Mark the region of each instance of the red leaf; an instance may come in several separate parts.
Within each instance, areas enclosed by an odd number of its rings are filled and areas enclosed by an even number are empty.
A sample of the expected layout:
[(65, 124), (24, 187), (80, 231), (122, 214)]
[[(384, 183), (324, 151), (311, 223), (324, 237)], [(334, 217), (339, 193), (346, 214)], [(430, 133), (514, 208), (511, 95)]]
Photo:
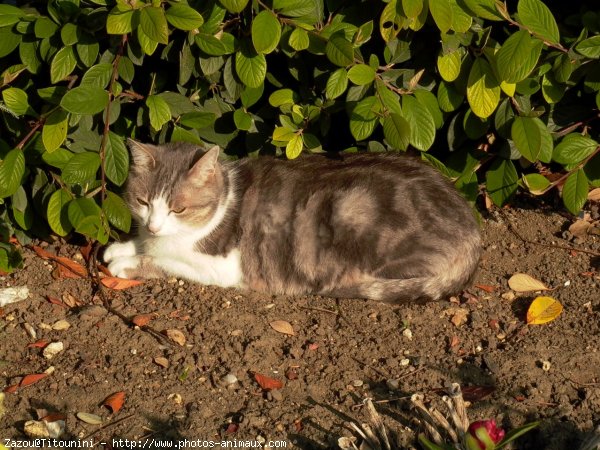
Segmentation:
[(38, 246), (35, 245), (31, 246), (31, 247), (37, 255), (43, 258), (44, 259), (52, 259), (56, 256), (55, 255)]
[(102, 265), (103, 264), (98, 264), (97, 266), (98, 270), (108, 277), (112, 277), (112, 275), (106, 266)]
[(297, 433), (303, 430), (303, 424), (301, 420), (302, 419), (297, 419), (293, 422)]
[(462, 390), (464, 400), (468, 401), (472, 403), (481, 400), (489, 395), (495, 391), (495, 387), (491, 386), (464, 386)]
[(83, 257), (86, 262), (89, 262), (91, 254), (92, 248), (92, 244), (90, 240), (85, 246), (81, 246), (80, 249), (80, 251)]
[(13, 385), (6, 387), (3, 391), (3, 392), (8, 393), (15, 393), (18, 389), (19, 386), (17, 385)]
[(279, 389), (283, 388), (283, 383), (279, 380), (263, 375), (259, 373), (254, 373), (254, 377), (257, 382), (263, 390), (267, 391)]
[(233, 434), (238, 431), (239, 427), (239, 425), (235, 423), (231, 423), (227, 426), (226, 433), (229, 434)]
[(40, 420), (47, 422), (54, 422), (60, 420), (66, 421), (67, 417), (65, 414), (56, 412), (57, 413), (50, 413), (41, 418)]
[(125, 397), (125, 391), (120, 391), (110, 395), (102, 403), (103, 406), (105, 406), (111, 410), (113, 414), (117, 413), (122, 407), (124, 403)]
[(57, 256), (52, 259), (65, 268), (69, 271), (75, 276), (70, 275), (67, 277), (76, 278), (83, 278), (87, 277), (87, 269), (80, 264), (65, 257), (59, 257)]
[(125, 289), (142, 284), (143, 282), (139, 280), (126, 279), (115, 277), (105, 277), (101, 279), (101, 283), (107, 288), (117, 290), (121, 290)]
[(31, 374), (24, 376), (19, 385), (19, 387), (25, 387), (35, 383), (48, 376), (48, 374), (46, 373), (41, 373), (37, 374)]
[(66, 305), (60, 300), (56, 298), (49, 296), (46, 297), (49, 302), (53, 304), (67, 308), (69, 307)]
[(154, 318), (154, 314), (141, 314), (134, 316), (132, 319), (132, 323), (137, 326), (142, 327), (146, 325)]
[(28, 348), (45, 348), (48, 344), (48, 342), (42, 339), (40, 339), (36, 341), (36, 342), (28, 344), (27, 347)]
[(475, 284), (474, 286), (489, 293), (495, 292), (496, 288), (495, 286), (480, 284)]

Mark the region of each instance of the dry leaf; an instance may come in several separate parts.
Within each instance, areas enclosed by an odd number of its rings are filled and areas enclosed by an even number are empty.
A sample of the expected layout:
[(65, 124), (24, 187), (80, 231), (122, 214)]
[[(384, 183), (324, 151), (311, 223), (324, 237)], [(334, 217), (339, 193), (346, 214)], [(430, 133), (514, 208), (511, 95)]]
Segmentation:
[(274, 330), (280, 333), (293, 336), (295, 334), (292, 326), (289, 322), (282, 320), (278, 320), (271, 322), (270, 325)]
[(465, 386), (461, 388), (464, 400), (468, 401), (472, 403), (478, 401), (479, 401), (488, 396), (495, 391), (495, 386)]
[(583, 219), (579, 219), (569, 226), (569, 232), (575, 237), (583, 238), (588, 234), (588, 230), (593, 226), (588, 220)]
[(490, 293), (494, 292), (496, 288), (495, 286), (480, 284), (475, 284), (474, 287), (476, 287), (486, 292)]
[(125, 391), (120, 391), (111, 395), (105, 399), (102, 403), (102, 405), (110, 409), (114, 415), (116, 413), (122, 408), (125, 398)]
[(451, 316), (450, 320), (456, 327), (460, 327), (462, 325), (467, 322), (469, 313), (469, 311), (465, 309), (461, 308), (451, 308), (451, 312), (452, 316)]
[(528, 324), (543, 324), (554, 320), (561, 314), (563, 307), (561, 303), (551, 297), (540, 296), (540, 297), (535, 298), (529, 307), (526, 320)]
[(56, 298), (50, 296), (46, 296), (47, 300), (52, 304), (59, 305), (57, 306), (68, 307), (62, 301)]
[(588, 193), (588, 200), (596, 201), (600, 201), (600, 188), (596, 188), (594, 189)]
[(65, 320), (59, 320), (52, 325), (52, 330), (58, 331), (62, 331), (67, 329), (71, 326), (69, 322)]
[(76, 412), (76, 417), (80, 420), (88, 424), (95, 425), (99, 425), (103, 422), (101, 417), (97, 415), (83, 412)]
[(78, 307), (83, 305), (84, 303), (69, 293), (67, 293), (62, 295), (63, 302), (67, 307), (72, 308)]
[(14, 393), (18, 390), (19, 386), (20, 385), (9, 385), (11, 386), (7, 386), (3, 391), (5, 393)]
[(134, 316), (132, 319), (132, 323), (138, 327), (142, 327), (146, 325), (154, 318), (154, 314), (141, 314)]
[(34, 245), (31, 248), (34, 250), (37, 255), (44, 259), (51, 259), (56, 256), (55, 255), (38, 246)]
[(164, 368), (168, 368), (169, 366), (169, 362), (167, 358), (161, 357), (155, 357), (154, 360), (155, 363), (160, 366)]
[(25, 387), (35, 383), (48, 376), (48, 373), (41, 373), (37, 374), (31, 374), (27, 375), (23, 378), (19, 384), (19, 387)]
[(48, 344), (47, 340), (41, 339), (33, 343), (28, 344), (27, 347), (28, 348), (43, 348), (47, 346)]
[(117, 290), (121, 290), (136, 286), (142, 284), (143, 282), (139, 280), (127, 279), (115, 277), (105, 277), (101, 279), (101, 283), (106, 287), (110, 289)]
[(92, 242), (90, 241), (85, 245), (80, 247), (80, 251), (83, 257), (86, 262), (89, 262), (91, 254), (92, 248)]
[(540, 281), (526, 274), (522, 273), (516, 273), (508, 280), (508, 284), (511, 289), (517, 292), (527, 292), (534, 291), (551, 290)]
[(175, 329), (168, 329), (163, 333), (165, 333), (167, 337), (181, 346), (184, 346), (186, 342), (186, 338), (184, 334), (179, 330)]
[(257, 382), (263, 390), (268, 391), (277, 389), (281, 389), (283, 387), (283, 383), (279, 380), (263, 375), (259, 373), (254, 373), (254, 377)]

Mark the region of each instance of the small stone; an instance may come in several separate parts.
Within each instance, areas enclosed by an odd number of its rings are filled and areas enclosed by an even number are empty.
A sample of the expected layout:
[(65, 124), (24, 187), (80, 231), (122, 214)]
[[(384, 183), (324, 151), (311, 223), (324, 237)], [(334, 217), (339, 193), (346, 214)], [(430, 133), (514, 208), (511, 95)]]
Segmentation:
[(130, 350), (130, 353), (133, 355), (137, 355), (137, 349), (134, 348)]
[(25, 329), (29, 335), (32, 339), (37, 339), (37, 335), (36, 331), (31, 324), (30, 324), (26, 322), (23, 325)]
[(546, 372), (548, 372), (549, 371), (551, 367), (551, 363), (548, 361), (542, 361), (542, 370)]
[(400, 380), (398, 379), (388, 379), (387, 381), (386, 379), (386, 384), (389, 390), (398, 390), (399, 388), (399, 384)]
[(65, 320), (59, 320), (53, 324), (51, 328), (56, 331), (62, 331), (67, 329), (71, 326), (69, 322)]
[(179, 280), (178, 282), (179, 286), (183, 286), (185, 283), (185, 281), (183, 280)]
[(164, 368), (168, 368), (169, 366), (169, 362), (167, 358), (163, 357), (155, 357), (153, 361), (154, 361), (154, 363)]
[(228, 373), (228, 374), (224, 376), (221, 380), (224, 385), (227, 386), (232, 385), (238, 381), (238, 379), (236, 375), (232, 373)]
[(400, 366), (406, 367), (406, 366), (410, 365), (410, 359), (406, 358), (403, 358), (400, 362)]
[(412, 331), (408, 328), (407, 328), (403, 330), (402, 335), (408, 339), (408, 340), (412, 340), (413, 335)]
[(241, 329), (238, 329), (231, 331), (230, 335), (235, 337), (240, 336), (244, 333), (243, 332)]
[(272, 399), (279, 402), (283, 400), (283, 394), (278, 390), (272, 390), (271, 393)]
[(513, 291), (509, 291), (505, 293), (504, 293), (501, 295), (502, 299), (509, 301), (513, 301), (515, 298), (515, 294)]
[(356, 380), (352, 381), (352, 386), (357, 387), (359, 387), (363, 385), (363, 381), (361, 380)]
[(43, 356), (47, 359), (51, 359), (59, 353), (63, 351), (64, 350), (64, 346), (63, 342), (58, 341), (60, 342), (53, 342), (47, 345), (43, 350)]

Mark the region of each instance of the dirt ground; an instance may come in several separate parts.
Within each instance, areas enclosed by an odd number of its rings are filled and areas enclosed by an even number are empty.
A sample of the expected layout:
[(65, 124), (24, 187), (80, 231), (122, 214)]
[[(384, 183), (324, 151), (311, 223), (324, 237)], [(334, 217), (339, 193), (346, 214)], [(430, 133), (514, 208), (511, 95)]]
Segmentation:
[[(600, 422), (600, 257), (559, 247), (575, 247), (600, 253), (600, 235), (574, 239), (567, 230), (573, 219), (550, 208), (521, 201), (520, 206), (484, 216), (485, 253), (474, 286), (458, 297), (437, 303), (395, 306), (369, 301), (315, 297), (288, 298), (202, 286), (174, 279), (148, 282), (123, 291), (105, 290), (112, 307), (123, 316), (106, 311), (88, 279), (56, 278), (51, 274), (56, 265), (25, 249), (25, 268), (0, 279), (0, 287), (28, 285), (30, 298), (4, 307), (0, 315), (0, 388), (18, 384), (24, 375), (40, 373), (54, 366), (52, 375), (6, 396), (0, 426), (0, 438), (25, 439), (24, 423), (49, 413), (63, 413), (67, 423), (61, 439), (92, 439), (98, 448), (126, 448), (115, 439), (145, 440), (147, 448), (158, 448), (166, 442), (205, 441), (227, 441), (242, 446), (242, 441), (272, 442), (272, 446), (304, 449), (337, 448), (338, 437), (355, 435), (349, 423), (367, 420), (362, 400), (371, 397), (399, 448), (419, 448), (415, 438), (421, 430), (407, 397), (419, 391), (428, 399), (437, 399), (441, 388), (456, 381), (468, 392), (470, 420), (495, 418), (506, 430), (539, 419), (541, 426), (518, 440), (516, 449), (574, 449)], [(506, 282), (516, 272), (525, 272), (555, 289), (549, 293), (565, 307), (558, 319), (543, 325), (525, 325), (526, 308), (539, 293), (514, 294)], [(64, 350), (49, 360), (43, 356), (43, 348), (27, 346), (39, 339), (64, 343)], [(112, 393), (125, 392), (124, 406), (116, 414), (101, 404)], [(78, 260), (78, 248), (56, 242), (45, 249)], [(282, 381), (284, 387), (267, 392), (258, 384), (255, 373)], [(147, 312), (153, 315), (146, 331), (123, 320)], [(162, 335), (168, 330), (179, 330), (186, 339), (183, 347)], [(290, 323), (295, 335), (279, 333), (270, 324), (276, 320)], [(102, 417), (102, 424), (88, 424), (75, 416), (82, 411)], [(69, 329), (51, 329), (61, 319), (70, 323)], [(544, 245), (523, 242), (509, 227), (509, 223), (524, 239)], [(73, 307), (50, 303), (49, 297), (55, 298)], [(33, 339), (25, 324), (30, 324), (38, 335)], [(592, 218), (598, 219), (598, 209), (592, 211)]]

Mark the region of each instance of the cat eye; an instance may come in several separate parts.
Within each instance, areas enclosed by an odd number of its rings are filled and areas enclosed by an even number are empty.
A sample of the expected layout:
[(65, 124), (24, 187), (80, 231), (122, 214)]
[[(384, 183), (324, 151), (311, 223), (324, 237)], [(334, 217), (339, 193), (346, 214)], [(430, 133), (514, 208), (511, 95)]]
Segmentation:
[(176, 209), (172, 209), (171, 211), (176, 214), (180, 214), (184, 212), (187, 208), (185, 207), (181, 207), (183, 208)]
[(147, 207), (149, 206), (149, 203), (145, 200), (141, 198), (137, 197), (136, 200), (140, 205)]

